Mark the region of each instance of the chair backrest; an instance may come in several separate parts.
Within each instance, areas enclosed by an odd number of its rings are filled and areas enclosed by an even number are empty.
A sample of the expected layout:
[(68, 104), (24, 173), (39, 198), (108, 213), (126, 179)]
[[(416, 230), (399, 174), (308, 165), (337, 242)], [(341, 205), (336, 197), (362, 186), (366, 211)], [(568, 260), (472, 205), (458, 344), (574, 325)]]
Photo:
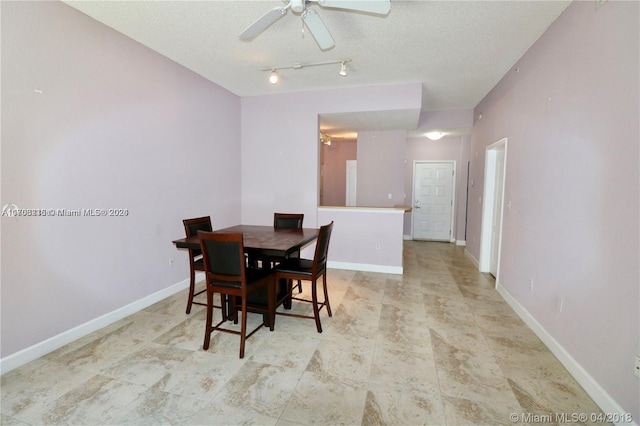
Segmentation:
[(182, 220), (185, 230), (186, 237), (196, 236), (199, 230), (210, 232), (212, 231), (212, 224), (210, 216)]
[(242, 233), (226, 233), (198, 231), (198, 236), (200, 240), (208, 284), (220, 284), (225, 286), (240, 287), (245, 283), (245, 263), (243, 239)]
[(278, 213), (274, 213), (274, 228), (301, 229), (303, 224), (304, 214)]
[(314, 256), (313, 265), (314, 273), (325, 269), (327, 260), (329, 244), (334, 222), (333, 221), (327, 225), (321, 226), (318, 237)]

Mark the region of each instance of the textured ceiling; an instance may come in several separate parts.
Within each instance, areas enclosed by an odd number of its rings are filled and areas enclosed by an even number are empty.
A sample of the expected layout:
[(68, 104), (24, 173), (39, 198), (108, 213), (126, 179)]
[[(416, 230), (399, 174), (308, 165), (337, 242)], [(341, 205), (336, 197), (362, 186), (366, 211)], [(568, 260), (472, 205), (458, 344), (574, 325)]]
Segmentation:
[[(240, 41), (237, 35), (255, 20), (274, 7), (284, 5), (280, 0), (241, 1), (64, 1), (69, 5), (175, 61), (240, 96), (247, 96), (361, 86), (421, 82), (423, 89), (422, 111), (469, 109), (476, 106), (479, 102), (571, 2), (563, 1), (392, 1), (390, 13), (386, 16), (324, 8), (313, 2), (306, 6), (317, 10), (336, 42), (336, 47), (322, 52), (309, 33), (302, 34), (302, 19), (291, 11), (251, 42)], [(261, 70), (265, 68), (339, 60), (350, 58), (347, 77), (338, 76), (339, 64), (280, 71), (280, 82), (274, 86), (267, 82), (269, 73)]]

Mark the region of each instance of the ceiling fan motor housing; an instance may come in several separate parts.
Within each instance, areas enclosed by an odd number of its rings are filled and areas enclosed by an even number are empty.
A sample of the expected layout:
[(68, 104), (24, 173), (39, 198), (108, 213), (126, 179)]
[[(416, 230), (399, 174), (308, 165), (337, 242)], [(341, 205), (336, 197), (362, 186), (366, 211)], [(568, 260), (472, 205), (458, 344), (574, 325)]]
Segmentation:
[(296, 13), (300, 13), (304, 11), (305, 7), (305, 0), (291, 0), (290, 3), (292, 11)]

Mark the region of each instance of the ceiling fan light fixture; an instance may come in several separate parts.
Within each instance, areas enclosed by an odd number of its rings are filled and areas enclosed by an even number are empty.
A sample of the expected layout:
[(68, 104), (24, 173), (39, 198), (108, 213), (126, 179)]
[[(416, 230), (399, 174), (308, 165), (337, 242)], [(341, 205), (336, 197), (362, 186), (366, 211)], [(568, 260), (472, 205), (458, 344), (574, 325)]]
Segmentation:
[(274, 70), (276, 69), (272, 70), (270, 75), (269, 78), (269, 82), (273, 85), (277, 84), (279, 79), (276, 70)]
[(425, 136), (429, 139), (435, 141), (440, 139), (445, 135), (443, 132), (437, 131), (433, 131), (425, 133)]
[(341, 66), (341, 70), (340, 68), (339, 75), (342, 76), (347, 76), (346, 62), (344, 61), (342, 61)]

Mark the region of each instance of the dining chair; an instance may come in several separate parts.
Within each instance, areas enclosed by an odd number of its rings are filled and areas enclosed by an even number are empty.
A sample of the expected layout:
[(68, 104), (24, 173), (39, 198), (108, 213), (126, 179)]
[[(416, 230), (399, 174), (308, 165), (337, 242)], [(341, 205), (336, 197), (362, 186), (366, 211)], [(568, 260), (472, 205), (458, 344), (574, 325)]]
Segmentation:
[(303, 225), (304, 214), (292, 213), (274, 213), (274, 228), (279, 229), (302, 229)]
[[(322, 333), (321, 323), (319, 314), (321, 309), (325, 306), (329, 317), (333, 316), (332, 315), (327, 289), (326, 270), (329, 242), (333, 227), (333, 221), (321, 227), (319, 233), (317, 241), (313, 260), (298, 258), (300, 257), (285, 259), (274, 268), (276, 280), (283, 279), (287, 279), (287, 294), (276, 303), (276, 307), (286, 298), (297, 301), (311, 303), (313, 307), (313, 316), (310, 316), (288, 312), (277, 312), (278, 315), (315, 319), (316, 326), (318, 333)], [(311, 281), (311, 300), (293, 297), (293, 293), (292, 280)], [(322, 275), (322, 287), (324, 295), (324, 300), (319, 302), (317, 296), (317, 281)]]
[[(190, 279), (188, 301), (187, 303), (186, 314), (190, 314), (191, 309), (193, 304), (206, 306), (206, 303), (194, 301), (195, 297), (205, 292), (206, 288), (195, 293), (195, 275), (196, 271), (205, 271), (202, 256), (202, 251), (198, 249), (189, 249)], [(198, 236), (196, 235), (199, 230), (210, 232), (212, 231), (212, 224), (210, 216), (182, 220), (183, 221), (186, 237)]]
[[(250, 268), (246, 265), (242, 233), (219, 233), (198, 231), (205, 268), (207, 297), (207, 315), (203, 350), (209, 349), (211, 333), (216, 330), (240, 335), (240, 344), (239, 359), (244, 357), (246, 339), (250, 337), (264, 325), (264, 321), (252, 331), (247, 333), (248, 296), (251, 294), (267, 286), (267, 308), (252, 306), (251, 312), (267, 313), (269, 329), (273, 332), (275, 320), (275, 283), (273, 274), (271, 270)], [(213, 299), (214, 293), (218, 293), (227, 298), (229, 307), (222, 302), (222, 320), (213, 326)], [(226, 320), (233, 319), (234, 323), (238, 323), (238, 311), (241, 315), (240, 324), (240, 331), (221, 327)], [(238, 298), (240, 303), (238, 308)]]
[[(274, 229), (302, 229), (303, 224), (304, 214), (296, 213), (276, 213), (274, 215), (274, 220), (273, 225)], [(282, 261), (286, 258), (269, 250), (262, 250), (258, 251), (252, 251), (249, 256), (251, 265), (257, 267), (259, 260), (261, 263), (263, 268), (272, 268)], [(299, 250), (291, 254), (287, 257), (300, 257), (300, 252)], [(302, 291), (301, 282), (299, 280), (296, 287), (300, 293)]]
[[(274, 213), (274, 229), (302, 229), (303, 225), (304, 214), (290, 213)], [(284, 258), (276, 256), (271, 256), (270, 260), (272, 267), (284, 260)], [(301, 282), (299, 279), (296, 287), (297, 287), (299, 293), (303, 292)], [(288, 257), (300, 257), (300, 251), (297, 251)]]

